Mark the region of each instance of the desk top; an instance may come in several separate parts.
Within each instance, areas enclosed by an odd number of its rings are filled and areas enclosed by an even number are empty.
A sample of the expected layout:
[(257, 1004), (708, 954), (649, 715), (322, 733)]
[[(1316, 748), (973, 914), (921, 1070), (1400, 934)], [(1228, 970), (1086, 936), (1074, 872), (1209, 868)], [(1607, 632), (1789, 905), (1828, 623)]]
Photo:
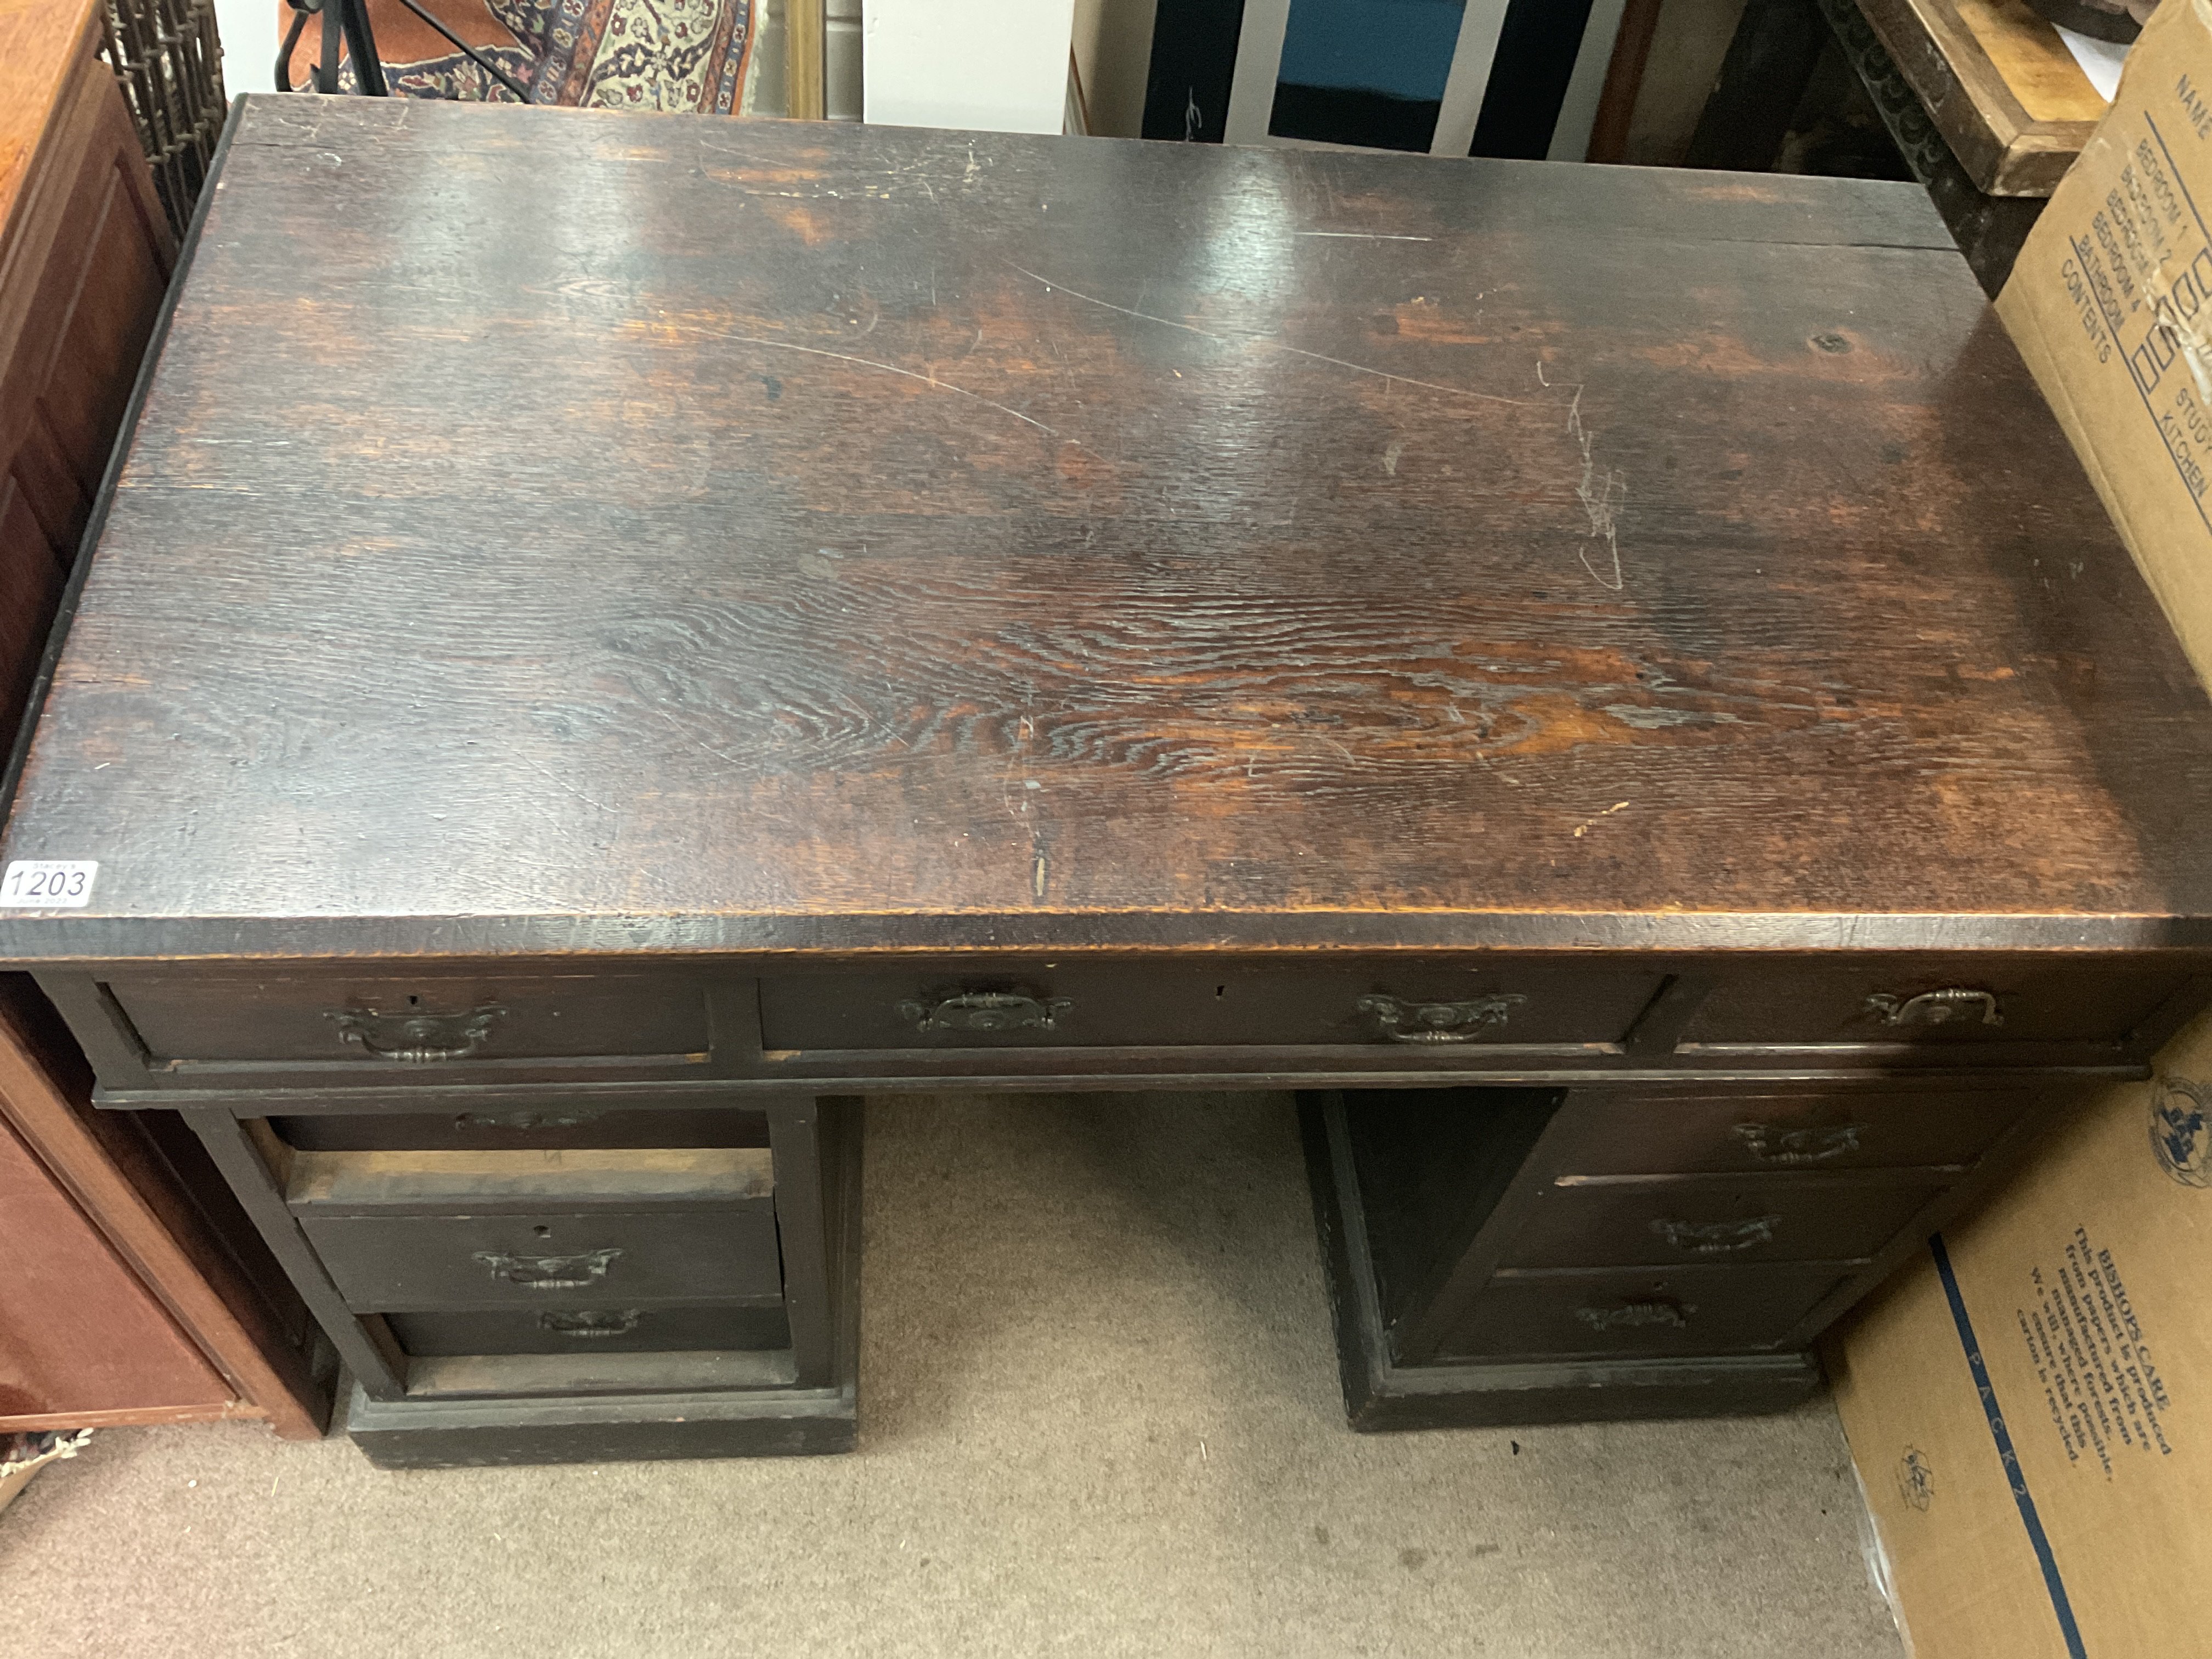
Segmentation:
[(245, 100), (22, 780), (4, 856), (99, 861), (87, 908), (0, 920), (7, 958), (988, 948), (2118, 946), (2212, 943), (2212, 710), (1935, 213), (1910, 185), (269, 95)]

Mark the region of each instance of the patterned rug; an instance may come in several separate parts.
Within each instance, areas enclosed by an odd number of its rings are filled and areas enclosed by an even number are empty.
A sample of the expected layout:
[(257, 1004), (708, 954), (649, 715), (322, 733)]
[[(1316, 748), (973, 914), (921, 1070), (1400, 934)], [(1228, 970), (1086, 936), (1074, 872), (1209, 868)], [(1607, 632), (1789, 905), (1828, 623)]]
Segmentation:
[[(732, 115), (738, 106), (751, 36), (751, 0), (422, 0), (441, 21), (529, 91), (532, 104)], [(369, 12), (388, 87), (394, 95), (478, 101), (516, 102), (514, 95), (395, 0), (369, 0)], [(304, 82), (318, 47), (319, 22), (313, 19), (293, 60), (293, 82)], [(349, 63), (341, 66), (340, 84), (348, 92), (358, 88)]]

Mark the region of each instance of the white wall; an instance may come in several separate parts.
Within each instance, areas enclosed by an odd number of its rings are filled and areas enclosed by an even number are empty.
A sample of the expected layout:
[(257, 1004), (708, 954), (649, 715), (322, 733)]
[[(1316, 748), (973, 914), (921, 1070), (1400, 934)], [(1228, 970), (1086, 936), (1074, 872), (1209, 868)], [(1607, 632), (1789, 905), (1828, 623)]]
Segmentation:
[(864, 0), (865, 117), (871, 123), (1058, 134), (1065, 116), (1074, 0)]
[[(290, 12), (282, 0), (215, 0), (217, 33), (223, 49), (222, 74), (227, 96), (234, 97), (242, 92), (263, 93), (275, 91), (274, 61), (282, 36), (277, 13), (283, 11), (288, 27)], [(310, 19), (310, 28), (319, 28), (319, 19)]]

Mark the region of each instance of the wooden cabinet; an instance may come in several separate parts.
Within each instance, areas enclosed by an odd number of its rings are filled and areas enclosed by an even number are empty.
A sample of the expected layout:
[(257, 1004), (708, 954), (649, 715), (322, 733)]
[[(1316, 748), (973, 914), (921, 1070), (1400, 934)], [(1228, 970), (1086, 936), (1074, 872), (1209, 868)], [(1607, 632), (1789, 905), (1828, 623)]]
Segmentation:
[(22, 1137), (0, 1119), (0, 1236), (4, 1236), (9, 1262), (0, 1279), (0, 1422), (18, 1428), (213, 1414), (231, 1400), (233, 1392), (198, 1347), (185, 1335)]
[[(0, 1430), (265, 1415), (285, 1434), (314, 1436), (328, 1406), (302, 1345), (313, 1340), (301, 1308), (191, 1140), (165, 1113), (124, 1121), (91, 1112), (89, 1071), (26, 975), (0, 975)], [(0, 10), (0, 733), (12, 738), (21, 718), (148, 343), (157, 325), (175, 248), (118, 85), (96, 54), (97, 13), (85, 0), (51, 0)]]

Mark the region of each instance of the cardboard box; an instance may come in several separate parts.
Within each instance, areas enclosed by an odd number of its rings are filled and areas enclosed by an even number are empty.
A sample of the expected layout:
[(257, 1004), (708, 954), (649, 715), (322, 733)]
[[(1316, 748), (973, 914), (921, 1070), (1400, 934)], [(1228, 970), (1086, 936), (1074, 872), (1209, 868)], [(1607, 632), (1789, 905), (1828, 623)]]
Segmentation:
[[(1827, 1346), (1837, 1401), (1866, 1492), (1888, 1590), (1916, 1659), (2191, 1659), (2212, 1654), (2205, 1585), (2212, 1570), (2212, 1013), (2166, 1046), (2148, 1083), (2108, 1086), (2039, 1150), (2008, 1186), (1887, 1286)], [(1996, 306), (2203, 679), (2212, 684), (2212, 0), (2165, 0), (2131, 53), (2117, 99), (2030, 236)]]
[(4, 1510), (38, 1473), (50, 1463), (76, 1456), (95, 1432), (89, 1428), (70, 1431), (36, 1431), (0, 1435), (0, 1510)]
[(2212, 684), (2212, 0), (2166, 0), (2132, 49), (2117, 97), (2025, 243), (1996, 308), (2083, 461), (2105, 504), (2168, 616), (2199, 676)]
[(1916, 1659), (2176, 1659), (2212, 1654), (2205, 1583), (2212, 1564), (2212, 1013), (2166, 1046), (2148, 1083), (2112, 1085), (2051, 1139), (2002, 1194), (1886, 1287), (1829, 1348), (1836, 1397), (1887, 1567), (1891, 1597)]

